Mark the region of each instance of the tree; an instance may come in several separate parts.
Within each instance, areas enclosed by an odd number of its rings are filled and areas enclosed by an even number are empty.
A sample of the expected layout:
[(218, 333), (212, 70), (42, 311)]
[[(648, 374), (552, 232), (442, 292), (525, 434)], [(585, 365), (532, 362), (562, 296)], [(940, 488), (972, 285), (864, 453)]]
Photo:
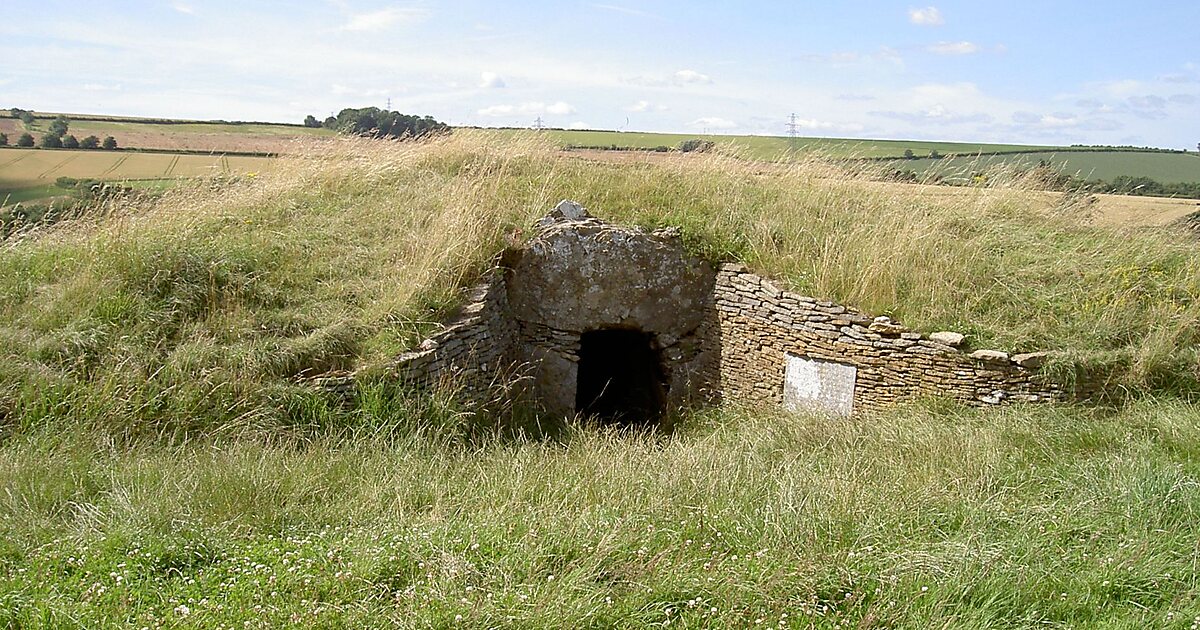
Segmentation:
[(35, 121), (35, 118), (32, 112), (26, 111), (22, 111), (19, 117), (23, 124), (27, 126), (33, 125)]
[(26, 132), (19, 137), (17, 142), (17, 146), (22, 147), (34, 147), (34, 138), (30, 133)]
[(89, 135), (80, 141), (80, 148), (85, 149), (94, 149), (98, 148), (100, 144), (100, 140), (97, 136), (93, 135)]
[(7, 146), (8, 144), (8, 139), (7, 134), (4, 133), (0, 133), (0, 146)]
[[(438, 121), (429, 116), (422, 117), (369, 107), (360, 109), (347, 108), (342, 110), (333, 121), (332, 127), (342, 133), (381, 138), (418, 138), (431, 134), (449, 133), (450, 127), (444, 123)], [(325, 126), (329, 126), (328, 119)]]
[(322, 126), (322, 123), (313, 116), (309, 115), (305, 118), (303, 123), (305, 127), (312, 128), (317, 128)]
[(929, 156), (930, 159), (941, 159), (941, 154), (935, 149), (930, 151)]
[(335, 129), (337, 125), (337, 120), (334, 116), (329, 116), (323, 121), (322, 126), (328, 129)]
[(40, 144), (42, 148), (62, 148), (63, 144), (61, 137), (52, 133), (47, 133), (42, 136)]
[(9, 111), (10, 117), (16, 119), (20, 119), (22, 114), (26, 111), (22, 109), (13, 107)]
[(104, 138), (102, 144), (102, 148), (106, 150), (115, 150), (117, 147), (117, 143), (114, 137), (110, 136)]
[(904, 159), (915, 159), (915, 155), (913, 151), (910, 149), (906, 149), (903, 154)]
[(60, 137), (66, 134), (69, 128), (69, 120), (65, 116), (60, 114), (49, 124), (49, 133), (56, 136)]
[(62, 147), (69, 149), (75, 149), (79, 148), (80, 144), (76, 137), (73, 135), (67, 135), (62, 138)]
[(689, 139), (680, 142), (677, 146), (677, 150), (684, 153), (691, 152), (706, 152), (714, 147), (714, 143), (708, 140), (696, 139)]

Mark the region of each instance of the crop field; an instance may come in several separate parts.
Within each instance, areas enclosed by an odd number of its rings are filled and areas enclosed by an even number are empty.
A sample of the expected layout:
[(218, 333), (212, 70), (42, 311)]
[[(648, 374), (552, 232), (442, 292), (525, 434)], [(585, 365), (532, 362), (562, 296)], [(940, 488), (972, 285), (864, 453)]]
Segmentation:
[(1034, 166), (1043, 160), (1067, 173), (1086, 179), (1100, 179), (1109, 181), (1118, 176), (1149, 177), (1163, 183), (1185, 183), (1200, 182), (1200, 155), (1193, 153), (1167, 153), (1104, 151), (1084, 152), (1048, 152), (1013, 155), (990, 155), (933, 160), (923, 159), (897, 161), (891, 164), (897, 168), (923, 173), (934, 172), (951, 179), (966, 179), (974, 172), (999, 165), (1017, 165)]
[[(701, 138), (718, 143), (749, 159), (769, 161), (803, 160), (813, 156), (832, 159), (898, 158), (890, 167), (924, 173), (931, 171), (944, 174), (952, 179), (956, 176), (968, 177), (975, 170), (998, 165), (1036, 165), (1043, 159), (1071, 174), (1078, 174), (1084, 178), (1109, 180), (1120, 175), (1150, 177), (1162, 183), (1200, 183), (1200, 155), (1193, 153), (1106, 150), (1102, 148), (1077, 148), (1028, 145), (889, 140), (866, 140), (823, 138), (794, 138), (759, 136), (735, 136), (599, 131), (547, 130), (540, 133), (563, 148), (572, 147), (651, 149), (661, 146), (674, 148), (683, 140)], [(935, 150), (943, 155), (957, 154), (971, 157), (900, 160), (908, 149), (915, 155), (926, 156)], [(504, 133), (519, 135), (534, 132), (506, 129)]]
[[(698, 138), (739, 147), (748, 158), (773, 161), (783, 159), (791, 152), (810, 153), (832, 158), (863, 158), (902, 157), (906, 149), (917, 155), (926, 155), (933, 149), (945, 154), (953, 152), (960, 153), (1036, 150), (1051, 148), (1042, 146), (895, 140), (870, 140), (827, 138), (790, 138), (770, 136), (752, 136), (677, 134), (580, 130), (555, 130), (539, 132), (562, 146), (631, 148), (638, 149), (653, 149), (660, 146), (675, 148), (681, 141)], [(523, 133), (523, 130), (504, 130), (508, 133)]]
[(149, 180), (194, 177), (263, 171), (271, 166), (272, 159), (249, 156), (210, 156), (186, 154), (148, 153), (120, 151), (19, 149), (0, 149), (0, 195), (13, 195), (11, 202), (29, 200), (43, 195), (36, 195), (37, 191), (54, 194), (53, 184), (58, 177), (87, 178), (109, 180)]
[[(296, 142), (336, 136), (336, 132), (322, 128), (309, 128), (287, 125), (189, 122), (167, 123), (114, 117), (110, 120), (72, 119), (69, 132), (79, 138), (91, 135), (100, 137), (113, 136), (121, 147), (166, 150), (213, 152), (279, 153), (288, 151)], [(43, 132), (51, 121), (52, 117), (38, 117), (30, 130), (36, 136)], [(12, 130), (8, 131), (11, 142), (15, 140), (12, 134), (26, 131), (18, 121), (7, 119), (1, 125), (7, 123)]]

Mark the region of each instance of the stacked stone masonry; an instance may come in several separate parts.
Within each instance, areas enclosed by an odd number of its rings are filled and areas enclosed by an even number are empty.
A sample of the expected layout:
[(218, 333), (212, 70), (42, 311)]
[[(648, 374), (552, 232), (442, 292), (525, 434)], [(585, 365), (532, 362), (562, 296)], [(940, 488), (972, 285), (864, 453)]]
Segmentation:
[[(1035, 370), (1020, 366), (1004, 352), (967, 354), (882, 318), (877, 319), (847, 307), (780, 290), (769, 281), (745, 270), (741, 265), (724, 265), (718, 272), (713, 301), (718, 327), (711, 341), (720, 345), (720, 362), (713, 377), (713, 389), (725, 399), (783, 403), (783, 386), (789, 356), (852, 366), (858, 371), (852, 399), (854, 410), (871, 410), (921, 396), (950, 397), (972, 405), (989, 405), (1012, 401), (1035, 402), (1063, 400), (1066, 396), (1063, 386), (1041, 380)], [(1018, 356), (1031, 366), (1044, 354)]]
[[(541, 231), (525, 249), (506, 252), (486, 282), (475, 288), (459, 314), (412, 352), (397, 357), (392, 368), (395, 377), (422, 387), (450, 380), (469, 398), (480, 398), (514, 374), (527, 375), (531, 394), (548, 412), (570, 415), (574, 410), (581, 335), (590, 330), (618, 327), (645, 331), (661, 361), (670, 406), (683, 407), (702, 401), (752, 401), (799, 406), (785, 394), (786, 384), (816, 405), (830, 395), (844, 398), (826, 411), (840, 412), (872, 410), (922, 396), (948, 397), (973, 405), (1065, 400), (1070, 394), (1063, 386), (1042, 379), (1037, 370), (1046, 354), (1012, 355), (995, 351), (961, 352), (962, 334), (940, 333), (924, 336), (886, 318), (874, 318), (851, 308), (780, 290), (768, 280), (731, 263), (716, 269), (684, 252), (677, 231), (648, 232), (614, 226), (591, 218), (579, 206), (564, 204), (539, 224)], [(328, 379), (328, 389), (345, 388), (349, 379)], [(838, 375), (840, 390), (817, 377)]]

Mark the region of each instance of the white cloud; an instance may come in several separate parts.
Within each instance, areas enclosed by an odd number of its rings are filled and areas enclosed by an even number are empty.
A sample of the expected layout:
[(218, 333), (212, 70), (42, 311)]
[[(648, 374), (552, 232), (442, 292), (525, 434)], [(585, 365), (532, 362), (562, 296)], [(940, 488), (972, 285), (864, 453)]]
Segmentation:
[(967, 41), (961, 41), (957, 42), (939, 42), (928, 47), (927, 50), (932, 53), (942, 55), (964, 55), (973, 54), (979, 52), (980, 48), (977, 44)]
[(195, 15), (195, 9), (191, 6), (187, 4), (180, 2), (175, 2), (171, 4), (172, 8), (178, 12), (189, 15)]
[(506, 87), (505, 80), (495, 72), (483, 72), (481, 75), (481, 81), (479, 85), (480, 88), (489, 89), (496, 89)]
[(569, 125), (568, 129), (579, 130), (593, 129), (593, 127), (588, 123), (581, 121), (575, 121)]
[(835, 127), (834, 123), (812, 119), (804, 119), (798, 118), (794, 120), (795, 126), (801, 129), (815, 130), (828, 129), (832, 129)]
[(612, 12), (616, 12), (641, 17), (654, 17), (650, 14), (640, 10), (617, 5), (593, 3), (588, 5), (594, 8)]
[(356, 14), (352, 14), (340, 30), (352, 32), (370, 32), (381, 31), (399, 23), (412, 22), (426, 17), (427, 13), (421, 9), (406, 7), (391, 7), (381, 10)]
[(701, 117), (687, 124), (692, 128), (712, 129), (730, 129), (738, 127), (737, 123), (733, 121), (718, 117)]
[(549, 104), (542, 102), (527, 102), (516, 105), (495, 105), (477, 110), (477, 115), (492, 117), (505, 117), (548, 114), (555, 115), (568, 115), (576, 112), (575, 108), (567, 103), (559, 101)]
[(676, 71), (673, 76), (677, 83), (686, 84), (707, 84), (713, 82), (710, 76), (693, 70), (687, 69)]
[(639, 113), (654, 111), (660, 112), (669, 110), (667, 106), (660, 104), (654, 104), (645, 100), (640, 100), (623, 108), (626, 112)]
[(939, 9), (934, 6), (930, 6), (923, 8), (909, 8), (909, 20), (912, 24), (924, 26), (940, 26), (944, 24), (944, 19)]
[[(119, 91), (123, 88), (121, 84), (108, 85), (99, 83), (86, 83), (81, 86), (81, 88), (86, 91)], [(0, 81), (0, 85), (4, 84)]]

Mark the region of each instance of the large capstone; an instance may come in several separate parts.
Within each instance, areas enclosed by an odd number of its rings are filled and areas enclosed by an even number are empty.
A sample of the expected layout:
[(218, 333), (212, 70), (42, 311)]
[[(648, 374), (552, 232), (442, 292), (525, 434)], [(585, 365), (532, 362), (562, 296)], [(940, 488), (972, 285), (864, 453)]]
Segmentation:
[[(534, 398), (550, 412), (586, 414), (599, 409), (626, 422), (628, 417), (595, 402), (600, 393), (605, 404), (613, 400), (637, 400), (636, 418), (658, 418), (669, 408), (693, 398), (704, 358), (698, 332), (707, 314), (716, 272), (708, 263), (687, 253), (676, 230), (647, 231), (609, 224), (592, 218), (570, 219), (581, 214), (573, 207), (544, 226), (525, 248), (505, 256), (511, 266), (507, 278), (509, 309), (518, 326), (518, 358), (528, 364), (533, 375)], [(615, 352), (598, 352), (593, 349), (581, 356), (581, 340), (585, 334), (591, 339), (640, 340), (619, 347)], [(632, 374), (656, 375), (653, 383), (644, 378), (629, 386), (618, 369), (624, 361)], [(579, 397), (580, 361), (602, 363), (582, 366), (587, 396)], [(645, 389), (661, 387), (661, 395), (646, 396)], [(661, 409), (645, 409), (648, 400), (657, 401)], [(634, 388), (627, 392), (613, 393), (618, 386)], [(609, 381), (597, 381), (597, 375), (611, 374)], [(596, 331), (625, 331), (605, 334)]]

